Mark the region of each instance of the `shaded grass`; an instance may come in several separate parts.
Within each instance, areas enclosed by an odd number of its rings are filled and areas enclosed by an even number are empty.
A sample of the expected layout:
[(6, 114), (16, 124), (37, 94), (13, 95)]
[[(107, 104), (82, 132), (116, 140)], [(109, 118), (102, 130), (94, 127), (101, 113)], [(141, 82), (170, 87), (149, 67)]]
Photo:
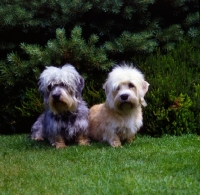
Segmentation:
[(0, 193), (6, 195), (17, 194), (54, 195), (71, 194), (75, 195), (84, 194), (115, 194), (113, 195), (123, 194), (200, 194), (200, 138), (195, 135), (186, 135), (178, 137), (170, 136), (164, 136), (161, 138), (154, 138), (143, 136), (137, 136), (136, 140), (131, 144), (126, 144), (121, 148), (112, 148), (106, 144), (102, 143), (92, 143), (90, 147), (72, 145), (65, 149), (57, 150), (51, 147), (45, 142), (40, 143), (27, 139), (27, 135), (16, 135), (12, 136), (0, 136)]

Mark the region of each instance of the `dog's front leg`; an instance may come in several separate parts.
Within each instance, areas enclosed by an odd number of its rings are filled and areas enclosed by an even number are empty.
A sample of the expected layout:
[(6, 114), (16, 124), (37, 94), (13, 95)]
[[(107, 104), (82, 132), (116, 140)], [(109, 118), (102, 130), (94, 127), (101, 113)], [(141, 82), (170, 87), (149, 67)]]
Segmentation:
[(66, 146), (65, 141), (63, 137), (64, 136), (59, 135), (55, 137), (52, 141), (50, 139), (50, 141), (53, 147), (54, 145), (57, 149), (61, 148), (65, 148)]
[(89, 140), (87, 136), (83, 134), (78, 134), (77, 139), (78, 144), (81, 145), (89, 145)]
[(132, 135), (127, 138), (127, 142), (130, 143), (134, 140), (135, 136), (135, 134)]
[(121, 146), (121, 142), (119, 136), (117, 134), (113, 134), (108, 140), (109, 144), (113, 147), (117, 147)]

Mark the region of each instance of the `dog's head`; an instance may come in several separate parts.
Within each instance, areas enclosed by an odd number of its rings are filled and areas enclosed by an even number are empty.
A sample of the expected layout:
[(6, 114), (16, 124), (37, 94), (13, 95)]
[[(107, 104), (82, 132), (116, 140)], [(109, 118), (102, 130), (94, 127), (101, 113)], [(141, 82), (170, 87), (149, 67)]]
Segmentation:
[(144, 77), (142, 73), (137, 69), (131, 66), (125, 65), (120, 65), (122, 66), (117, 66), (110, 72), (107, 80), (103, 87), (105, 89), (106, 97), (106, 102), (109, 107), (118, 111), (123, 113), (125, 112), (129, 112), (137, 107), (141, 105), (146, 106), (146, 101), (145, 103), (144, 97), (146, 93), (148, 90), (149, 84), (148, 82), (144, 80)]
[(42, 94), (44, 99), (44, 103), (47, 108), (48, 106), (50, 110), (55, 114), (60, 114), (64, 112), (72, 112), (76, 110), (78, 104), (82, 99), (82, 91), (84, 87), (84, 80), (75, 69), (72, 65), (68, 64), (67, 64), (60, 68), (54, 67), (52, 66), (48, 67), (44, 70), (40, 76), (38, 84), (39, 86), (39, 90)]

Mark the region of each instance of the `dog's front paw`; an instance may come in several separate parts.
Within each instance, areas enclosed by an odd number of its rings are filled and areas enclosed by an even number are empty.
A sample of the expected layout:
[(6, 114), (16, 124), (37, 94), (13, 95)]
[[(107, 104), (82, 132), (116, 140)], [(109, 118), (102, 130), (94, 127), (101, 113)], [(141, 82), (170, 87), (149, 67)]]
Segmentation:
[(77, 138), (78, 145), (87, 146), (89, 145), (89, 140), (86, 136), (82, 135), (79, 135)]
[(65, 148), (66, 147), (65, 140), (63, 137), (63, 136), (60, 135), (58, 136), (57, 137), (53, 139), (49, 139), (50, 142), (52, 146), (56, 147), (57, 149), (61, 148)]
[(127, 139), (128, 144), (129, 143), (130, 143), (134, 140), (135, 136), (136, 135), (133, 135), (131, 136)]
[(60, 143), (57, 142), (50, 144), (55, 147), (56, 147), (56, 149), (64, 148), (67, 147), (64, 143)]
[(121, 141), (117, 140), (118, 141), (113, 141), (109, 144), (113, 147), (120, 147), (121, 145)]
[(56, 149), (64, 148), (68, 147), (65, 145), (56, 145)]
[(82, 140), (77, 143), (80, 145), (85, 146), (89, 146), (90, 145), (88, 140)]

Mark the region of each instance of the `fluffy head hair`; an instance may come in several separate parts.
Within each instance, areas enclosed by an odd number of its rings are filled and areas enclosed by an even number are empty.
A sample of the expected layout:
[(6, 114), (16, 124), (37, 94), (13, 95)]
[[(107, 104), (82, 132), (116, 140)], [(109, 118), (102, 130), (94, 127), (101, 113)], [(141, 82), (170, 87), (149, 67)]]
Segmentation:
[(39, 86), (39, 90), (42, 94), (44, 99), (44, 103), (45, 107), (50, 107), (50, 110), (56, 114), (57, 113), (68, 111), (73, 111), (75, 110), (78, 103), (82, 98), (81, 94), (84, 87), (84, 80), (75, 69), (72, 65), (68, 64), (67, 64), (60, 68), (54, 67), (52, 66), (48, 67), (44, 70), (40, 76), (38, 84)]
[(147, 91), (148, 91), (149, 83), (145, 81), (144, 76), (140, 71), (131, 65), (121, 64), (123, 65), (119, 65), (113, 68), (113, 70), (109, 73), (108, 78), (105, 83), (103, 87), (105, 89), (106, 95), (106, 102), (110, 108), (115, 108), (115, 102), (113, 101), (114, 97), (114, 93), (118, 91), (120, 86), (121, 85), (126, 84), (127, 85), (129, 89), (125, 89), (127, 90), (125, 91), (132, 90), (133, 87), (135, 92), (137, 99), (138, 97), (138, 103), (140, 103), (144, 106), (146, 106), (146, 102), (144, 101), (144, 97)]
[(48, 87), (55, 85), (58, 85), (62, 83), (64, 85), (68, 86), (69, 90), (76, 92), (78, 91), (77, 86), (78, 84), (82, 84), (79, 90), (81, 92), (84, 86), (84, 82), (82, 78), (72, 65), (68, 64), (67, 64), (60, 68), (59, 68), (51, 66), (47, 67), (46, 68), (42, 73), (40, 76), (38, 84), (39, 86), (39, 90), (43, 95), (44, 97), (48, 97), (48, 93), (49, 91)]

